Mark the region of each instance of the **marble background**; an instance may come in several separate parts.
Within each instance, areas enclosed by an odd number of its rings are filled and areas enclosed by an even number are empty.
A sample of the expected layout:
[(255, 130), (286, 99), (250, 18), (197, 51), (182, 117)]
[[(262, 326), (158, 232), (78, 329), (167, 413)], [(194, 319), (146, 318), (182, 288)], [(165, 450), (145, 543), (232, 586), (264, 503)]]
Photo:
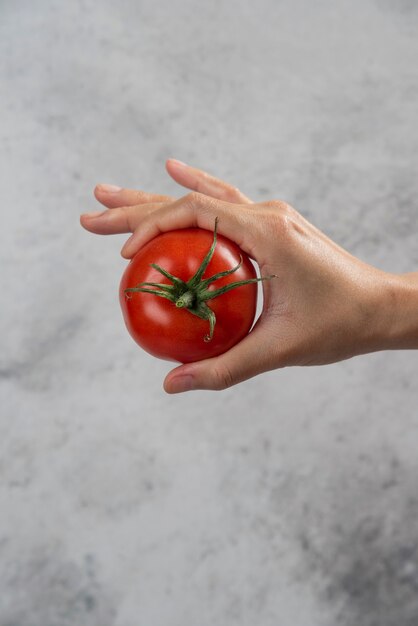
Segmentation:
[(73, 0), (0, 1), (0, 180), (3, 197), (1, 238), (0, 591), (0, 626), (416, 626), (418, 622), (418, 358), (415, 352), (376, 353), (332, 366), (272, 372), (222, 393), (198, 392), (169, 398), (162, 390), (162, 379), (170, 366), (141, 352), (125, 332), (116, 292), (125, 261), (118, 254), (125, 237), (95, 237), (79, 228), (78, 213), (98, 209), (91, 192), (97, 181), (183, 195), (163, 170), (166, 157), (176, 157), (229, 180), (255, 199), (283, 198), (352, 253), (384, 269), (399, 272), (418, 269), (418, 3), (414, 0), (238, 0), (202, 2), (195, 0)]

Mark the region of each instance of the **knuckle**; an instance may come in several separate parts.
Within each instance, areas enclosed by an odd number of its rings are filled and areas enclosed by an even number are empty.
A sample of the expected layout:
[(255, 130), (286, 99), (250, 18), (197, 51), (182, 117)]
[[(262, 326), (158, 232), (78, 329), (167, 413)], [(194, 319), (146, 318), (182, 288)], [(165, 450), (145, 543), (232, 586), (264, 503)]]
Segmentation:
[(133, 210), (126, 209), (125, 212), (125, 217), (128, 231), (133, 233), (138, 223), (136, 212), (132, 211)]
[(270, 226), (276, 234), (282, 238), (291, 236), (298, 219), (298, 212), (285, 202), (278, 200), (265, 203), (267, 210), (267, 215)]
[(194, 191), (192, 191), (182, 198), (180, 204), (182, 212), (184, 212), (188, 219), (192, 221), (194, 226), (197, 220), (200, 207), (200, 202), (199, 198), (200, 194)]
[(281, 214), (285, 214), (292, 210), (292, 207), (287, 203), (281, 200), (270, 200), (263, 203), (263, 205), (269, 210), (275, 213)]
[(234, 385), (235, 379), (231, 371), (228, 366), (224, 365), (215, 367), (213, 371), (214, 390), (224, 390)]
[(114, 215), (116, 215), (116, 211), (122, 218), (125, 224), (126, 230), (133, 232), (133, 213), (130, 206), (123, 206), (116, 209), (114, 209)]
[(186, 204), (187, 210), (191, 212), (195, 219), (199, 221), (199, 218), (205, 215), (210, 217), (214, 212), (216, 213), (218, 202), (216, 199), (195, 191), (193, 191), (186, 196)]
[(137, 192), (136, 190), (134, 197), (135, 197), (135, 201), (139, 204), (144, 203), (142, 202), (146, 201), (146, 194), (143, 192), (138, 190)]
[(200, 206), (202, 197), (201, 193), (197, 191), (191, 191), (186, 197), (191, 206)]

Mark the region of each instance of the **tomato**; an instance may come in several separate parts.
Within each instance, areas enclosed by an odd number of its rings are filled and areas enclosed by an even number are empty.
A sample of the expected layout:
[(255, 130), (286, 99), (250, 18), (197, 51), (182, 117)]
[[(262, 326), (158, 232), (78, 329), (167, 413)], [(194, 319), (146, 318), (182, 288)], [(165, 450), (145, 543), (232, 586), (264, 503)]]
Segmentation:
[[(144, 350), (159, 358), (187, 363), (215, 356), (225, 352), (247, 335), (253, 323), (256, 311), (257, 280), (255, 269), (247, 255), (232, 241), (216, 233), (216, 222), (214, 232), (196, 228), (190, 228), (163, 233), (144, 245), (132, 259), (124, 272), (120, 285), (120, 303), (127, 328), (132, 337)], [(195, 287), (195, 291), (189, 296), (189, 286)], [(232, 284), (244, 282), (232, 289)], [(209, 281), (210, 276), (216, 279)], [(199, 301), (201, 295), (204, 301)]]

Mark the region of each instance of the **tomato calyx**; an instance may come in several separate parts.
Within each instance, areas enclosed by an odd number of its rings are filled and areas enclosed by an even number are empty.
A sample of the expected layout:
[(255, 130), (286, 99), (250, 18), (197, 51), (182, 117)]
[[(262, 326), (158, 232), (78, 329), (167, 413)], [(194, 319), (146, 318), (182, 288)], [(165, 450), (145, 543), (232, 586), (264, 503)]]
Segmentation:
[(152, 282), (143, 282), (134, 287), (125, 289), (125, 297), (130, 298), (131, 294), (136, 292), (152, 294), (169, 300), (178, 308), (183, 308), (200, 318), (209, 322), (209, 333), (204, 336), (204, 341), (209, 342), (213, 338), (216, 322), (216, 317), (214, 312), (206, 303), (210, 300), (218, 297), (231, 290), (247, 284), (275, 278), (275, 275), (232, 282), (217, 289), (209, 289), (210, 285), (220, 279), (235, 273), (242, 266), (242, 256), (235, 267), (215, 274), (209, 278), (203, 279), (204, 274), (213, 256), (216, 247), (218, 219), (216, 217), (212, 245), (196, 272), (187, 282), (173, 275), (155, 263), (150, 263), (152, 267), (169, 280), (171, 284)]

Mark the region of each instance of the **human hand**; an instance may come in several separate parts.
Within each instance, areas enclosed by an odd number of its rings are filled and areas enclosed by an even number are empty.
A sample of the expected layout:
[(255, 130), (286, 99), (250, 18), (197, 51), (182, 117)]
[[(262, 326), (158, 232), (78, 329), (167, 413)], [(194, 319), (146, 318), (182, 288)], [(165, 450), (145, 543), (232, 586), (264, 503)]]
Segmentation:
[[(93, 232), (102, 233), (135, 231), (122, 250), (123, 257), (130, 258), (149, 240), (165, 231), (194, 226), (212, 230), (215, 217), (219, 217), (219, 232), (233, 240), (258, 263), (262, 276), (274, 274), (277, 278), (263, 283), (264, 302), (262, 314), (250, 334), (228, 352), (214, 358), (179, 366), (169, 373), (164, 384), (166, 391), (172, 393), (194, 389), (224, 389), (264, 371), (292, 365), (317, 365), (335, 362), (360, 354), (390, 347), (388, 328), (392, 310), (390, 306), (393, 277), (353, 257), (303, 218), (298, 212), (284, 202), (274, 201), (254, 204), (234, 188), (219, 181), (219, 185), (213, 183), (217, 198), (194, 192), (174, 202), (169, 198), (125, 190), (120, 193), (125, 205), (95, 218), (82, 218), (83, 225)], [(238, 202), (219, 200), (223, 193), (241, 195), (242, 200)], [(190, 182), (194, 167), (183, 172), (183, 180)], [(126, 201), (130, 199), (144, 201), (130, 206)], [(115, 199), (102, 202), (108, 206), (117, 205)], [(200, 190), (205, 177), (200, 176)]]

